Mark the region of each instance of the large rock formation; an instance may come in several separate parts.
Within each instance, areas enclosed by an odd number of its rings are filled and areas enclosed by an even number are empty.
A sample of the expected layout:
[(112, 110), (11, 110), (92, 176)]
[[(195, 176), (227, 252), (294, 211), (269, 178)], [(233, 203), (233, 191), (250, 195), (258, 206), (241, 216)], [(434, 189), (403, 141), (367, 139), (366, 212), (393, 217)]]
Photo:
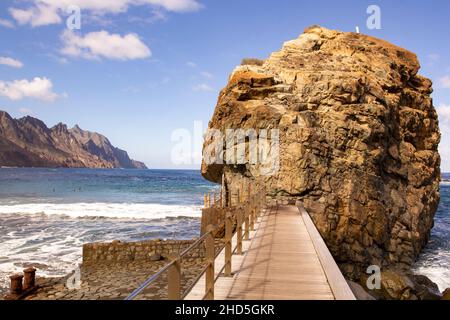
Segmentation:
[(33, 167), (77, 167), (100, 168), (146, 168), (144, 163), (129, 159), (127, 152), (112, 146), (106, 137), (94, 132), (85, 131), (76, 126), (69, 130), (66, 125), (60, 123), (50, 129), (40, 120), (29, 116), (14, 120), (7, 112), (0, 111), (0, 166)]
[[(223, 130), (231, 128), (279, 129), (279, 168), (273, 175), (260, 175), (259, 164), (252, 164), (247, 161), (241, 164), (202, 164), (202, 174), (211, 181), (220, 182), (223, 173), (227, 190), (230, 194), (246, 180), (257, 180), (263, 182), (272, 197), (302, 200), (333, 255), (346, 275), (357, 280), (368, 265), (407, 267), (412, 263), (428, 240), (439, 198), (440, 160), (438, 145), (440, 138), (437, 115), (431, 99), (432, 82), (418, 74), (420, 66), (415, 54), (379, 39), (360, 34), (335, 31), (315, 26), (309, 28), (297, 39), (286, 42), (281, 50), (272, 54), (267, 60), (239, 66), (232, 72), (228, 84), (221, 92), (209, 128)], [(204, 150), (208, 149), (214, 141), (205, 140)], [(232, 147), (227, 140), (227, 151)]]

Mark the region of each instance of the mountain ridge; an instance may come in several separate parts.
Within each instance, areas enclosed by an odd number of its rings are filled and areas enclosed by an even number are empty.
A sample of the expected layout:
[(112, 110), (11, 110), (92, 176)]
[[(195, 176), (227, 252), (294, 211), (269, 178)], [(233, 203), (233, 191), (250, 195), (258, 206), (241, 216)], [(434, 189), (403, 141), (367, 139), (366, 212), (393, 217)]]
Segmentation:
[(14, 119), (6, 112), (0, 110), (0, 166), (17, 167), (56, 167), (79, 168), (126, 168), (147, 169), (146, 165), (129, 157), (127, 152), (112, 145), (108, 138), (98, 133), (81, 129), (77, 124), (71, 129), (61, 122), (50, 128), (41, 120), (30, 116)]

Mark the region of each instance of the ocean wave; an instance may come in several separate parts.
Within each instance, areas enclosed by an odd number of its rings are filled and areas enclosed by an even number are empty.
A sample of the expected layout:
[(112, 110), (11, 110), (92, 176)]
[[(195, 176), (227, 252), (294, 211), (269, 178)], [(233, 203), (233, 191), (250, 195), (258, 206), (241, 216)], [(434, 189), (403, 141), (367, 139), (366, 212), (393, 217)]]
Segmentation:
[(445, 264), (441, 266), (437, 265), (431, 266), (425, 266), (414, 269), (413, 270), (415, 273), (427, 276), (430, 279), (438, 285), (440, 291), (443, 292), (446, 288), (450, 288), (450, 271), (448, 267)]
[(43, 203), (28, 203), (26, 204), (0, 205), (0, 214), (34, 214), (61, 215), (73, 218), (94, 217), (116, 218), (135, 219), (160, 219), (178, 217), (201, 217), (201, 206), (195, 206), (170, 205), (156, 204), (116, 203), (69, 203), (65, 204)]

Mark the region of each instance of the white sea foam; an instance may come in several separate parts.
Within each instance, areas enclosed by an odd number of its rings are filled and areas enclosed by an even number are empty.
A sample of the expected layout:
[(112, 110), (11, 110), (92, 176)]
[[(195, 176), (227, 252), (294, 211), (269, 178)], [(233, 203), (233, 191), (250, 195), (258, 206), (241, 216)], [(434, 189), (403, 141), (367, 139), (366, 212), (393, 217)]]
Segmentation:
[(450, 271), (448, 266), (444, 265), (438, 266), (440, 265), (434, 265), (436, 266), (425, 267), (415, 268), (415, 273), (424, 275), (431, 279), (431, 280), (437, 284), (441, 292), (445, 290), (446, 288), (450, 288)]
[(0, 214), (10, 214), (15, 213), (32, 214), (65, 215), (72, 218), (91, 217), (121, 218), (132, 219), (160, 219), (174, 217), (201, 217), (201, 206), (190, 206), (174, 205), (125, 203), (71, 203), (65, 204), (43, 203), (27, 203), (29, 204), (0, 205)]
[[(201, 211), (199, 206), (147, 204), (111, 203), (78, 203), (62, 204), (40, 203), (30, 203), (28, 204), (0, 205), (0, 219), (2, 226), (6, 228), (4, 233), (0, 235), (0, 294), (6, 290), (9, 280), (9, 275), (22, 270), (26, 264), (38, 265), (38, 276), (62, 276), (75, 269), (81, 261), (82, 244), (87, 242), (110, 241), (117, 239), (126, 241), (135, 237), (142, 239), (157, 237), (167, 237), (193, 234), (198, 232), (197, 220), (190, 217), (200, 217)], [(94, 217), (101, 217), (101, 219), (90, 219)], [(189, 230), (194, 226), (194, 230)]]

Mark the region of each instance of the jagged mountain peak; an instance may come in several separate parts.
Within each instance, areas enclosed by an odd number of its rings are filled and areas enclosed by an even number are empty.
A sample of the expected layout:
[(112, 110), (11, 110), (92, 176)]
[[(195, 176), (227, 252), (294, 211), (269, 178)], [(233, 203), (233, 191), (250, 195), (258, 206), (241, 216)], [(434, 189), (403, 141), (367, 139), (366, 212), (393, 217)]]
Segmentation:
[(0, 110), (0, 138), (3, 142), (1, 145), (0, 166), (5, 166), (78, 167), (105, 168), (146, 168), (145, 164), (130, 159), (126, 152), (114, 147), (105, 136), (97, 133), (83, 130), (77, 125), (70, 129), (62, 121), (49, 129), (41, 120), (28, 116), (18, 119), (14, 119), (6, 112)]

